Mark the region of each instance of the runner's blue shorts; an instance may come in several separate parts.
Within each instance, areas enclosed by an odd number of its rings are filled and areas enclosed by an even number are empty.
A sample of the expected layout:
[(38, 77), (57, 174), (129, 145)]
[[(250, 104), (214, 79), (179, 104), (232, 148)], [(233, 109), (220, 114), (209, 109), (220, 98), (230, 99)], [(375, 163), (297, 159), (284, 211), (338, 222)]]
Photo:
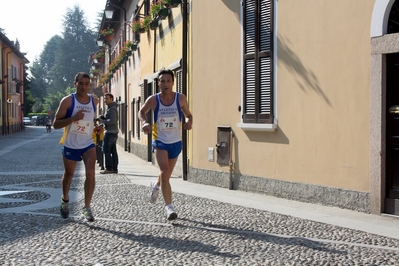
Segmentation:
[(92, 144), (87, 147), (82, 149), (73, 149), (63, 146), (62, 149), (62, 153), (66, 159), (72, 160), (75, 161), (82, 161), (82, 157), (85, 152), (90, 149), (96, 147), (94, 146), (96, 145)]
[(168, 153), (168, 157), (169, 159), (173, 159), (178, 157), (182, 149), (182, 141), (170, 144), (166, 144), (158, 140), (154, 140), (156, 141), (152, 141), (152, 149), (153, 153), (155, 148), (162, 150), (166, 150)]

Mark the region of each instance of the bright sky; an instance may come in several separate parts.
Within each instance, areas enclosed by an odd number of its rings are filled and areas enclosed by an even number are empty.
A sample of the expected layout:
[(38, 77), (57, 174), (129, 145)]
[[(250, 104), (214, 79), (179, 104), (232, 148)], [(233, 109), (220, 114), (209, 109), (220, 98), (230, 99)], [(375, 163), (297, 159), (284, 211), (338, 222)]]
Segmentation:
[(73, 8), (76, 4), (83, 10), (87, 21), (93, 29), (96, 24), (97, 16), (98, 12), (103, 12), (107, 0), (0, 0), (0, 28), (4, 29), (5, 36), (12, 41), (19, 40), (21, 52), (27, 53), (26, 57), (32, 63), (36, 57), (38, 58), (48, 40), (55, 35), (61, 35), (62, 29), (62, 22), (68, 8)]

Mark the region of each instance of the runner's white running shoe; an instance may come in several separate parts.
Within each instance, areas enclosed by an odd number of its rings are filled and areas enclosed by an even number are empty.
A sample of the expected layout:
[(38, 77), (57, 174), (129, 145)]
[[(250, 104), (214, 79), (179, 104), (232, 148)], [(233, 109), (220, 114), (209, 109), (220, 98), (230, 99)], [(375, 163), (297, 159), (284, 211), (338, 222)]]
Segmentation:
[(167, 219), (169, 220), (173, 220), (177, 218), (177, 213), (176, 213), (172, 204), (168, 204), (170, 205), (165, 206), (166, 213), (167, 215)]
[(156, 202), (158, 198), (160, 189), (157, 185), (157, 181), (152, 181), (150, 185), (150, 202), (152, 203), (156, 203)]

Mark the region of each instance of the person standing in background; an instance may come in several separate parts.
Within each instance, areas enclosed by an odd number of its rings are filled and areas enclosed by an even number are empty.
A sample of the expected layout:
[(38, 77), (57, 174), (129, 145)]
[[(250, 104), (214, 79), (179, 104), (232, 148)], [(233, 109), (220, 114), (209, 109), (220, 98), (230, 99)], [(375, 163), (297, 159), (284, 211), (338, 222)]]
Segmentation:
[(118, 127), (118, 104), (112, 100), (114, 100), (114, 96), (108, 92), (104, 97), (104, 101), (108, 108), (107, 109), (105, 116), (99, 118), (99, 122), (103, 124), (105, 128), (104, 136), (102, 145), (102, 149), (105, 156), (105, 170), (100, 172), (101, 174), (118, 173), (118, 164), (119, 162), (117, 150), (117, 142), (119, 130)]

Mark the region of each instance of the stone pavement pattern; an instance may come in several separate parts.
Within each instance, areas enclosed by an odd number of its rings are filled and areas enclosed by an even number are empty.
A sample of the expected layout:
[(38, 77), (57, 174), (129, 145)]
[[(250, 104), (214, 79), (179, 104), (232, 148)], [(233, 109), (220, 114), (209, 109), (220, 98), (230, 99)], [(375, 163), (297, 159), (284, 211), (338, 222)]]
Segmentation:
[[(28, 127), (25, 132), (12, 136), (0, 137), (0, 204), (0, 265), (227, 265), (399, 265), (399, 238), (389, 237), (263, 210), (231, 204), (174, 191), (174, 201), (180, 218), (172, 222), (166, 220), (161, 196), (156, 204), (149, 203), (149, 182), (156, 177), (157, 169), (151, 166), (143, 166), (133, 174), (121, 172), (117, 175), (96, 175), (96, 187), (92, 206), (96, 221), (92, 223), (84, 222), (80, 216), (80, 210), (83, 206), (84, 173), (81, 164), (71, 186), (71, 214), (69, 219), (62, 219), (59, 214), (59, 200), (61, 193), (60, 180), (62, 169), (59, 140), (62, 132), (56, 131), (46, 135), (44, 127)], [(140, 185), (139, 179), (144, 180), (147, 185)], [(118, 152), (123, 156), (124, 150), (120, 147)], [(18, 193), (4, 195), (13, 191)]]

